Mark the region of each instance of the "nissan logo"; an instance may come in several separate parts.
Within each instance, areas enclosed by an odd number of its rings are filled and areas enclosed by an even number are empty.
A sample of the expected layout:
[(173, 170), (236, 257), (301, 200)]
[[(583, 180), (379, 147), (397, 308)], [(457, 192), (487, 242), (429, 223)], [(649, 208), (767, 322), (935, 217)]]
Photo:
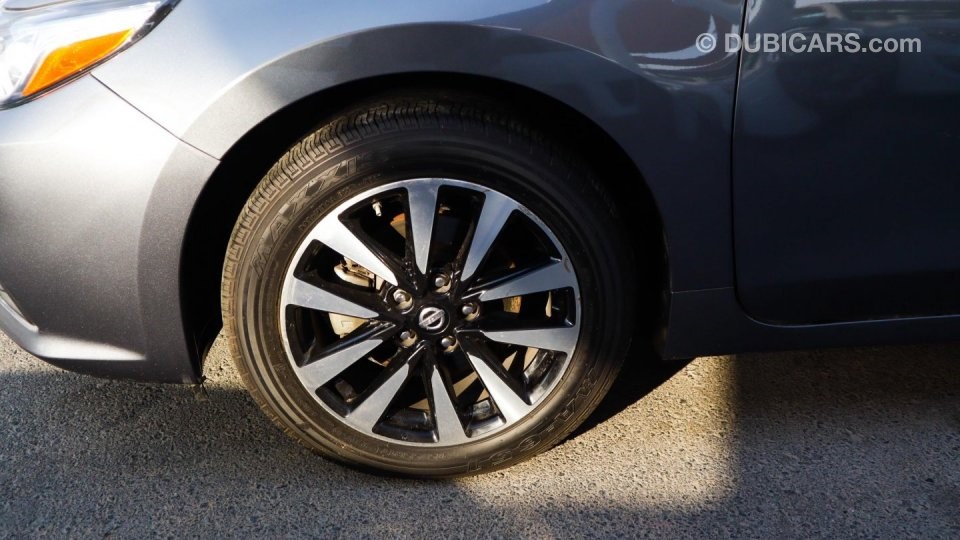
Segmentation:
[(428, 331), (435, 332), (441, 330), (446, 326), (447, 320), (447, 315), (445, 311), (439, 307), (427, 306), (422, 309), (419, 314), (418, 319), (419, 326), (423, 329)]

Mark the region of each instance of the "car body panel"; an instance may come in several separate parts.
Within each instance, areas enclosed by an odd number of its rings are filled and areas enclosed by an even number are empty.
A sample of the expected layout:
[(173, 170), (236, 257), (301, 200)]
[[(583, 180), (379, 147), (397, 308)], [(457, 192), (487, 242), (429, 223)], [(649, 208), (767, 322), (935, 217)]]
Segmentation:
[(873, 1), (867, 2), (763, 0), (753, 3), (746, 19), (746, 33), (800, 33), (805, 35), (854, 32), (865, 45), (869, 39), (918, 39), (919, 53), (744, 53), (739, 87), (734, 147), (734, 197), (738, 295), (750, 316), (774, 323), (801, 324), (942, 315), (960, 312), (960, 151), (960, 3), (953, 1)]
[(735, 287), (672, 293), (668, 324), (669, 335), (660, 354), (666, 359), (691, 359), (699, 356), (768, 351), (796, 350), (816, 348), (956, 342), (960, 333), (960, 316), (955, 315), (924, 317), (878, 319), (867, 321), (791, 325), (766, 323), (753, 318), (745, 312), (740, 304)]
[[(439, 0), (401, 5), (386, 2), (359, 10), (353, 1), (289, 2), (280, 13), (272, 3), (255, 0), (210, 0), (202, 2), (183, 1), (154, 32), (117, 58), (97, 69), (93, 74), (144, 113), (192, 145), (219, 159), (244, 134), (284, 107), (304, 97), (358, 80), (396, 73), (462, 73), (510, 82), (552, 97), (580, 112), (619, 142), (643, 174), (657, 201), (671, 241), (671, 285), (676, 291), (727, 286), (733, 281), (729, 208), (716, 202), (729, 199), (729, 142), (737, 55), (683, 55), (676, 52), (690, 47), (698, 35), (712, 26), (726, 32), (740, 24), (740, 0), (689, 2), (562, 1), (552, 2), (468, 2), (453, 4)], [(658, 22), (668, 15), (679, 32), (664, 32)]]
[[(199, 375), (190, 361), (182, 330), (168, 333), (168, 329), (180, 329), (179, 296), (176, 266), (179, 256), (175, 249), (169, 259), (140, 256), (144, 251), (153, 254), (175, 228), (167, 219), (157, 224), (144, 219), (156, 204), (155, 183), (175, 161), (180, 153), (198, 154), (127, 104), (89, 75), (41, 99), (0, 113), (0, 254), (0, 284), (12, 297), (27, 323), (5, 320), (4, 329), (29, 351), (65, 367), (101, 374), (149, 380), (191, 382)], [(159, 304), (173, 306), (165, 318), (146, 317)], [(144, 279), (151, 269), (162, 268), (162, 277)], [(149, 348), (149, 342), (165, 342), (166, 352)], [(206, 156), (207, 168), (198, 172), (210, 174), (216, 161)]]

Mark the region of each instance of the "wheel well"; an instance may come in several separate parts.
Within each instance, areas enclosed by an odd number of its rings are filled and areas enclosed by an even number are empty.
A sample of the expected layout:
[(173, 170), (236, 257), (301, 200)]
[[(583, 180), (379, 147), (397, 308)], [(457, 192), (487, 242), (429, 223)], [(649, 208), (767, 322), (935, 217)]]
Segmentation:
[(652, 286), (641, 288), (643, 297), (636, 299), (637, 305), (651, 308), (638, 311), (642, 330), (653, 337), (661, 334), (664, 311), (666, 252), (662, 223), (654, 201), (639, 170), (615, 140), (588, 118), (569, 106), (529, 88), (494, 79), (457, 74), (430, 73), (385, 76), (346, 84), (309, 96), (277, 112), (245, 135), (226, 153), (198, 199), (188, 225), (181, 267), (182, 311), (187, 335), (196, 345), (196, 361), (200, 363), (222, 326), (220, 307), (221, 272), (230, 235), (244, 204), (266, 172), (287, 150), (333, 115), (360, 100), (399, 91), (451, 91), (471, 94), (503, 102), (503, 97), (510, 97), (505, 105), (568, 147), (576, 149), (590, 163), (612, 195), (623, 221), (638, 238), (633, 247), (656, 250), (635, 258), (641, 264), (639, 280)]

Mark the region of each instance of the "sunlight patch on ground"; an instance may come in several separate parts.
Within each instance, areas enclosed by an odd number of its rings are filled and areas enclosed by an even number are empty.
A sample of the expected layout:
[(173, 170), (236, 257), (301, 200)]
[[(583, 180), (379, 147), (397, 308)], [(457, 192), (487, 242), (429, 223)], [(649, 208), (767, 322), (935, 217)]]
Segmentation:
[[(733, 362), (723, 356), (697, 359), (644, 398), (598, 426), (527, 463), (491, 475), (459, 481), (462, 486), (486, 504), (519, 510), (534, 500), (541, 506), (629, 507), (693, 508), (707, 506), (725, 498), (735, 491), (734, 414), (736, 401)], [(560, 494), (553, 499), (521, 496), (524, 492)], [(504, 490), (491, 489), (492, 483), (510, 483), (510, 496), (504, 496)], [(540, 515), (543, 509), (531, 508), (530, 516)], [(604, 467), (586, 466), (604, 462)]]

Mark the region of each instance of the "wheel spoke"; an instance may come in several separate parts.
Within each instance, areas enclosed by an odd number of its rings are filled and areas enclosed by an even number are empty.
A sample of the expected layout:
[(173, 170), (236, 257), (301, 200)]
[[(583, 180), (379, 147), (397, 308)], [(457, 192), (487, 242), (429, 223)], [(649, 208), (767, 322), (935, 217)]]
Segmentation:
[(323, 219), (314, 229), (311, 234), (311, 239), (319, 241), (328, 247), (357, 263), (386, 281), (394, 285), (398, 285), (396, 276), (381, 259), (368, 246), (340, 221), (339, 215), (331, 214)]
[(481, 330), (482, 335), (493, 341), (567, 353), (571, 354), (579, 335), (579, 326), (564, 326), (563, 327), (534, 329), (510, 330)]
[(511, 423), (524, 417), (533, 407), (520, 397), (511, 385), (505, 378), (506, 374), (503, 369), (495, 369), (493, 365), (497, 361), (491, 357), (489, 361), (485, 359), (491, 356), (489, 352), (482, 347), (468, 342), (464, 342), (464, 350), (471, 364), (491, 398), (507, 422)]
[(461, 275), (461, 279), (465, 281), (471, 278), (485, 258), (490, 248), (499, 235), (509, 217), (518, 207), (514, 201), (503, 195), (490, 191), (486, 191), (483, 206), (466, 257)]
[(409, 217), (417, 267), (425, 275), (428, 271), (428, 265), (440, 182), (434, 179), (426, 180), (407, 187)]
[(322, 386), (351, 366), (382, 343), (382, 339), (367, 339), (337, 350), (329, 354), (320, 357), (301, 367), (297, 368), (297, 373), (301, 381), (312, 391)]
[(458, 444), (469, 440), (465, 432), (447, 386), (438, 368), (434, 365), (431, 370), (430, 382), (431, 402), (439, 440), (445, 444)]
[(377, 317), (378, 313), (351, 301), (292, 276), (288, 281), (288, 289), (284, 292), (284, 305), (293, 305), (326, 312), (367, 319)]
[(493, 285), (488, 288), (483, 288), (479, 297), (479, 301), (488, 301), (559, 289), (571, 286), (575, 283), (575, 278), (571, 270), (561, 261), (554, 261), (542, 267), (513, 274)]
[(400, 365), (387, 375), (385, 379), (352, 411), (348, 414), (348, 418), (361, 428), (371, 431), (379, 421), (408, 378), (412, 368), (412, 360), (418, 353), (414, 352), (402, 360)]

